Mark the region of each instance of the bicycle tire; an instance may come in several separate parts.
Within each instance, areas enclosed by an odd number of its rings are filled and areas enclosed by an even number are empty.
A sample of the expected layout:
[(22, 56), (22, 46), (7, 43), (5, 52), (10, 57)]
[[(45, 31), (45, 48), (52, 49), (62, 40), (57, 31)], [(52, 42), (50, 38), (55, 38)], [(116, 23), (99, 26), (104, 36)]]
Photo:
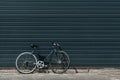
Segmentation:
[[(58, 55), (62, 55), (61, 59), (62, 58), (64, 58), (64, 61), (67, 63), (64, 64), (62, 60), (60, 64), (59, 61), (56, 59), (58, 58), (57, 55), (55, 60), (54, 56), (51, 60), (51, 68), (54, 73), (61, 74), (66, 72), (70, 65), (70, 60), (68, 54), (64, 51), (57, 51), (56, 54)], [(55, 64), (57, 64), (61, 66), (57, 66)], [(66, 60), (67, 61), (65, 61), (65, 60)], [(58, 63), (56, 63), (56, 62), (57, 62)], [(66, 65), (66, 66), (65, 67), (65, 65)], [(59, 69), (59, 70), (58, 71), (58, 69)]]
[[(37, 59), (35, 55), (30, 52), (24, 52), (19, 55), (18, 56), (16, 59), (16, 62), (15, 63), (17, 71), (24, 74), (28, 74), (34, 72), (36, 68)], [(23, 69), (23, 70), (22, 71), (22, 69)]]

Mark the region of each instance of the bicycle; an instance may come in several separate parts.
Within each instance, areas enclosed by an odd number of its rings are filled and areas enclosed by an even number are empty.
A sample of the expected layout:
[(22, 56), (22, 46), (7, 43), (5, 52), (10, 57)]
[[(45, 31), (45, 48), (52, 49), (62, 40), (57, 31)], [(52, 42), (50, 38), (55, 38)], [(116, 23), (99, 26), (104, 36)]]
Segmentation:
[(17, 71), (21, 73), (26, 74), (33, 73), (36, 69), (36, 68), (40, 69), (47, 68), (51, 68), (54, 73), (56, 73), (60, 74), (66, 72), (69, 67), (70, 61), (68, 54), (64, 51), (63, 50), (61, 46), (57, 43), (54, 42), (52, 45), (53, 49), (47, 56), (41, 57), (39, 52), (36, 56), (34, 53), (38, 47), (39, 46), (35, 44), (31, 44), (31, 48), (32, 48), (34, 49), (30, 52), (22, 52), (21, 55), (20, 53), (16, 59), (16, 62), (15, 63)]

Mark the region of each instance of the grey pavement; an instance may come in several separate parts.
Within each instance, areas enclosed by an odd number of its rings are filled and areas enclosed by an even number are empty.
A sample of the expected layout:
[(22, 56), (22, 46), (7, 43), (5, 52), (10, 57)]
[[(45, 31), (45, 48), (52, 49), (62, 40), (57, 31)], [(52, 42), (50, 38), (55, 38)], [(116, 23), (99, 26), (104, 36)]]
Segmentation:
[(79, 69), (77, 74), (76, 72), (75, 74), (75, 71), (71, 69), (68, 70), (67, 73), (61, 74), (55, 74), (50, 71), (50, 73), (43, 73), (35, 72), (32, 74), (21, 74), (19, 73), (15, 70), (0, 70), (0, 80), (120, 80), (120, 69), (108, 68), (104, 69), (91, 69), (90, 68), (89, 73), (87, 69)]

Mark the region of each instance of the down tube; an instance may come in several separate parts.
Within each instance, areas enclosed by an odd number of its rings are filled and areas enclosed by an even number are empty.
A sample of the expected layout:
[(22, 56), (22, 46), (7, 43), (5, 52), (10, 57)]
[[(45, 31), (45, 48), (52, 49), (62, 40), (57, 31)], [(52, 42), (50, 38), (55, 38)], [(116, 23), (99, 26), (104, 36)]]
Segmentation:
[(55, 50), (52, 50), (46, 57), (44, 60), (45, 63), (45, 61), (50, 62), (54, 53), (55, 53)]

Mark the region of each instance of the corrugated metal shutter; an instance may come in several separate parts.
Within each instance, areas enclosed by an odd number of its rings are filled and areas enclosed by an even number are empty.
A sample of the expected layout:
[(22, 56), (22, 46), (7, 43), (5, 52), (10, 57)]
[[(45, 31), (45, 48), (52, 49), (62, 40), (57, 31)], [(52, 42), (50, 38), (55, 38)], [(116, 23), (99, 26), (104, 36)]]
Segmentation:
[(120, 0), (0, 0), (0, 66), (14, 66), (15, 59), (21, 50), (29, 51), (31, 48), (29, 47), (30, 43), (38, 43), (40, 46), (40, 54), (45, 54), (45, 55), (50, 51), (51, 47), (51, 41), (55, 41), (60, 43), (62, 47), (66, 50), (70, 56), (71, 62), (71, 66), (120, 66)]

